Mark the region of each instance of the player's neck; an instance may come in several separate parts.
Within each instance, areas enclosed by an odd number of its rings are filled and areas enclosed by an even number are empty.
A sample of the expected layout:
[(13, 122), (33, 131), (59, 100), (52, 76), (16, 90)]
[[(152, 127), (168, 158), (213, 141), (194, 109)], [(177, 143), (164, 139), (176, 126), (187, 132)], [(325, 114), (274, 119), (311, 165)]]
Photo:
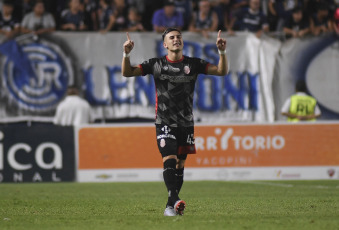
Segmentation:
[(173, 62), (181, 60), (183, 57), (183, 56), (182, 52), (168, 52), (167, 57), (170, 61), (175, 61)]

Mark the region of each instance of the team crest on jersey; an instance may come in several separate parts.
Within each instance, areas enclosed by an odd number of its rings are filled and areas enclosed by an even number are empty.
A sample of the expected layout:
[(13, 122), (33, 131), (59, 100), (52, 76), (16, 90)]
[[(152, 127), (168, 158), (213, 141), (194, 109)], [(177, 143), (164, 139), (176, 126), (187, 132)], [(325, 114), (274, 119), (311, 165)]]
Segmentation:
[(67, 89), (68, 85), (73, 83), (73, 70), (70, 59), (64, 52), (60, 46), (50, 40), (42, 39), (36, 40), (29, 38), (22, 41), (11, 40), (0, 45), (0, 51), (5, 57), (2, 61), (2, 74), (3, 89), (10, 101), (15, 103), (22, 109), (29, 111), (40, 112), (47, 112), (52, 111), (64, 96)]
[(184, 72), (185, 74), (189, 74), (190, 73), (190, 69), (189, 66), (184, 66)]

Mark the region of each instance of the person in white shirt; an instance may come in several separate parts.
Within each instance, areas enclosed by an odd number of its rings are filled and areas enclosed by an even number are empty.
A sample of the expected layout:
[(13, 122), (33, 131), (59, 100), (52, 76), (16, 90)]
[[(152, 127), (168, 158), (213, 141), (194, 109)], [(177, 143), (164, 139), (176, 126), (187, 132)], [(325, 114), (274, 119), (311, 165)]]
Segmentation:
[(85, 100), (79, 96), (79, 92), (77, 88), (71, 86), (67, 91), (67, 96), (61, 101), (57, 107), (56, 112), (53, 123), (57, 125), (68, 126), (77, 126), (83, 124), (87, 124), (93, 122), (93, 118), (91, 114), (91, 109), (89, 103)]
[(44, 3), (42, 0), (37, 0), (34, 5), (33, 12), (31, 12), (25, 15), (22, 22), (22, 33), (32, 33), (32, 32), (38, 35), (41, 34), (50, 33), (54, 31), (56, 26), (55, 21), (52, 15), (52, 14), (45, 12), (45, 8)]

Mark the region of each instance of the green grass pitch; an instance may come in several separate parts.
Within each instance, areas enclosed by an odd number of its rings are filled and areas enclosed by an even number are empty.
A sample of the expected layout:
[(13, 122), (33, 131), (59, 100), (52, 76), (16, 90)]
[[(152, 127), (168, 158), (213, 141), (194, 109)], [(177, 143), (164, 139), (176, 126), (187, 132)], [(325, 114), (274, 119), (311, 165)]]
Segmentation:
[(154, 229), (158, 230), (167, 229), (206, 229), (210, 230), (221, 229), (314, 229), (339, 230), (339, 180), (324, 181), (251, 181), (237, 182), (213, 181), (185, 182), (180, 197), (187, 202), (185, 216), (163, 217), (167, 194), (164, 184), (160, 182), (136, 183), (80, 183), (0, 184), (0, 229), (120, 229)]

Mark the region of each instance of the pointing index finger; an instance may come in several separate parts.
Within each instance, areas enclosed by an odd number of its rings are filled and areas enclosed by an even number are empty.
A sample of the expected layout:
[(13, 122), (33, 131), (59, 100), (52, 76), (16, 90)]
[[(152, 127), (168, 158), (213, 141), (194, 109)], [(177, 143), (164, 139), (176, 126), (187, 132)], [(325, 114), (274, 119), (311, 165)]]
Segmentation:
[(218, 33), (218, 38), (220, 38), (221, 30), (219, 30)]
[(128, 32), (126, 32), (127, 38), (129, 42), (131, 40)]

